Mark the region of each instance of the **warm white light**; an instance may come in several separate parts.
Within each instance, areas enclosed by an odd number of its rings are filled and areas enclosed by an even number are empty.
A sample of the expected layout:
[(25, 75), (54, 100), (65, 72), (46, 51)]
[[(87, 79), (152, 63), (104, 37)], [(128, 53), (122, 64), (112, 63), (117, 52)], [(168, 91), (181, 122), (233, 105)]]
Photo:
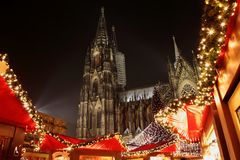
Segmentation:
[(210, 28), (212, 29), (209, 29), (208, 33), (209, 35), (213, 35), (215, 33), (214, 29)]
[(209, 67), (210, 65), (210, 63), (205, 63), (205, 67)]
[(222, 42), (223, 40), (223, 38), (219, 38), (218, 41), (218, 42)]
[(220, 25), (222, 26), (220, 27), (223, 27), (227, 24), (224, 22), (223, 21)]

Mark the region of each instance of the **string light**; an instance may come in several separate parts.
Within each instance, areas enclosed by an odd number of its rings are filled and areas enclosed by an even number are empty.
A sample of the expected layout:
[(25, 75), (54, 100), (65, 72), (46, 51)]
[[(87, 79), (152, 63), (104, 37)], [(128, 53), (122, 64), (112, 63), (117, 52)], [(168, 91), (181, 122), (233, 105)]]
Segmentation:
[[(126, 148), (126, 146), (122, 139), (122, 135), (121, 137), (120, 133), (109, 134), (104, 136), (93, 139), (88, 140), (83, 142), (77, 143), (79, 144), (74, 144), (62, 138), (58, 135), (50, 132), (48, 130), (45, 134), (50, 136), (54, 138), (61, 143), (65, 145), (69, 148), (75, 149), (77, 148), (86, 147), (102, 141), (104, 140), (108, 140), (113, 138), (117, 139), (119, 143), (122, 147), (122, 148)], [(43, 142), (42, 140), (41, 143)]]
[(133, 152), (122, 152), (121, 155), (123, 157), (129, 157), (127, 158), (136, 157), (145, 156), (151, 153), (157, 152), (162, 150), (176, 143), (177, 141), (178, 140), (174, 140), (169, 142), (168, 142), (158, 147), (152, 149), (139, 151)]

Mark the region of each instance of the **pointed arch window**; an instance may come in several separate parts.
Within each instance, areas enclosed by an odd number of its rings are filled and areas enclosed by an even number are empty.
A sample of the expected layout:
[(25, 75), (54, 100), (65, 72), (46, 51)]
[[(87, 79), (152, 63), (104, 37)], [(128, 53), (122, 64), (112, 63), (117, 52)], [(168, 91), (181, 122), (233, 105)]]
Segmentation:
[(93, 91), (93, 95), (96, 96), (98, 93), (98, 80), (96, 78), (93, 83), (92, 90)]
[(185, 84), (181, 92), (181, 97), (191, 95), (196, 95), (196, 91), (194, 87), (193, 87), (189, 84)]
[(90, 125), (89, 123), (89, 128), (92, 129), (92, 109), (90, 109), (89, 117), (90, 119), (89, 121)]
[(101, 112), (100, 107), (97, 112), (97, 128), (101, 128)]

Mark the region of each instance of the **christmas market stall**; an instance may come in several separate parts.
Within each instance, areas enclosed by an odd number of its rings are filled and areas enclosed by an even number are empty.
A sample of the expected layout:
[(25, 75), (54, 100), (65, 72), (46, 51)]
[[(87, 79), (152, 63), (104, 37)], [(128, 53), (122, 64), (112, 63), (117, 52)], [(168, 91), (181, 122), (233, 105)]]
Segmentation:
[(121, 139), (119, 134), (110, 134), (105, 136), (99, 137), (93, 139), (83, 140), (66, 136), (54, 134), (47, 132), (44, 137), (41, 143), (40, 147), (40, 151), (49, 153), (51, 154), (53, 159), (56, 159), (61, 157), (66, 159), (69, 158), (72, 160), (83, 160), (87, 159), (96, 160), (106, 160), (121, 159), (121, 152), (126, 151), (126, 149), (122, 143)]
[(205, 122), (207, 110), (204, 110), (196, 111), (196, 108), (194, 106), (190, 106), (183, 110), (178, 109), (178, 113), (170, 115), (166, 117), (165, 116), (167, 124), (162, 125), (157, 123), (161, 123), (163, 119), (159, 120), (156, 115), (156, 122), (153, 122), (139, 134), (133, 139), (126, 143), (127, 147), (128, 147), (128, 151), (122, 153), (122, 157), (126, 159), (141, 158), (145, 160), (150, 159), (154, 157), (159, 158), (161, 157), (166, 159), (183, 158), (202, 158), (200, 141), (202, 128)]
[(0, 54), (0, 112), (0, 159), (8, 159), (8, 160), (21, 158), (19, 157), (22, 156), (22, 149), (24, 144), (24, 140), (26, 131), (35, 132), (41, 132), (41, 124), (40, 126), (41, 121), (37, 114), (36, 108), (32, 105), (31, 101), (28, 96), (26, 91), (24, 91), (20, 83), (18, 82), (17, 77), (10, 68), (7, 62), (7, 54)]
[[(204, 127), (204, 131), (202, 138), (203, 155), (204, 159), (240, 159), (239, 149), (240, 147), (240, 101), (239, 102), (240, 94), (240, 84), (239, 86), (240, 75), (240, 15), (239, 11), (240, 7), (240, 1), (231, 0), (227, 1), (222, 0), (220, 1), (206, 1), (205, 6), (206, 11), (203, 15), (203, 22), (201, 30), (201, 43), (199, 47), (199, 55), (200, 63), (202, 63), (201, 67), (203, 71), (203, 80), (209, 74), (208, 81), (212, 81), (209, 86), (210, 92), (212, 93), (210, 97), (216, 101), (211, 105), (206, 125)], [(212, 71), (208, 70), (212, 67)], [(211, 15), (208, 11), (211, 11)]]

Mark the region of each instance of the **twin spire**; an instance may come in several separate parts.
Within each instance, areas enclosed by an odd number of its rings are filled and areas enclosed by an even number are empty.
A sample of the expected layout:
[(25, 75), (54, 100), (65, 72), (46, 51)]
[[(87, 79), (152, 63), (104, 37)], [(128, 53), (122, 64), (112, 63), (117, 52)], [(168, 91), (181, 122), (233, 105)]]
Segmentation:
[(173, 38), (174, 47), (175, 55), (175, 61), (177, 61), (179, 59), (180, 55), (180, 53), (176, 43), (175, 37), (173, 35), (172, 39)]
[[(99, 19), (96, 35), (94, 42), (94, 45), (100, 46), (104, 46), (109, 44), (109, 39), (107, 30), (107, 26), (104, 12), (104, 7), (101, 7), (101, 13)], [(117, 52), (118, 50), (116, 37), (115, 28), (116, 27), (112, 26), (111, 43), (112, 46), (114, 51)]]
[[(108, 37), (106, 21), (104, 11), (104, 7), (101, 7), (101, 13), (98, 24), (96, 35), (94, 43), (96, 45), (108, 45), (109, 42)], [(115, 52), (118, 50), (116, 37), (115, 28), (116, 27), (112, 26), (112, 42), (113, 48)], [(180, 52), (177, 46), (176, 41), (174, 35), (173, 38), (174, 47), (175, 55), (175, 65), (180, 57)]]
[(101, 8), (101, 13), (98, 24), (96, 35), (95, 41), (94, 43), (98, 45), (107, 45), (108, 43), (108, 36), (106, 22), (104, 12), (104, 7)]
[(112, 26), (112, 44), (114, 52), (115, 53), (119, 52), (118, 51), (117, 40), (116, 35), (115, 28), (116, 27)]
[(174, 67), (176, 68), (177, 63), (179, 58), (180, 58), (180, 52), (177, 46), (176, 41), (174, 36), (171, 38), (173, 38), (174, 48), (175, 54), (175, 58)]

